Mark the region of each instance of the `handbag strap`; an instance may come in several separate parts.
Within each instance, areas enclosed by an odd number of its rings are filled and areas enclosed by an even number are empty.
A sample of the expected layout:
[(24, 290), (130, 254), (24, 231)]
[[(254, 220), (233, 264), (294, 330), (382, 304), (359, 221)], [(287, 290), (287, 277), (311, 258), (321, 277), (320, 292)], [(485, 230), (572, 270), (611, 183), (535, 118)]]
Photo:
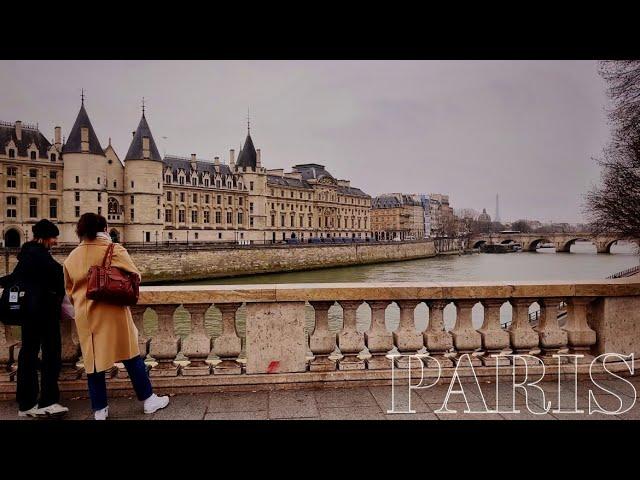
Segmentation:
[(111, 267), (112, 257), (113, 256), (114, 244), (110, 243), (105, 254), (104, 259), (103, 257), (102, 267), (107, 269)]

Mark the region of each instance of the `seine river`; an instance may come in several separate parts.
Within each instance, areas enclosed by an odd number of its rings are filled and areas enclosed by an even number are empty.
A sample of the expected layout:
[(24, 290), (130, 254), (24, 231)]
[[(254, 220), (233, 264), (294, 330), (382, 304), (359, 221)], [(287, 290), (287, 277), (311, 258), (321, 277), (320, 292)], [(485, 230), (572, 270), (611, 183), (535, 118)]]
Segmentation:
[[(464, 281), (554, 280), (577, 280), (600, 279), (638, 264), (639, 258), (631, 244), (613, 245), (611, 254), (596, 254), (593, 244), (574, 244), (571, 253), (557, 253), (552, 249), (540, 249), (536, 252), (524, 252), (504, 254), (482, 254), (450, 255), (417, 260), (276, 274), (266, 274), (191, 282), (186, 284), (238, 284), (356, 282)], [(206, 315), (206, 328), (213, 337), (220, 334), (220, 314), (214, 306)], [(176, 313), (176, 333), (181, 336), (187, 335), (190, 329), (187, 311), (181, 308)], [(423, 303), (415, 309), (415, 325), (418, 330), (425, 330), (428, 319), (428, 309)], [(370, 326), (370, 308), (364, 303), (358, 310), (358, 329), (363, 332)], [(399, 318), (399, 308), (392, 303), (386, 311), (386, 325), (389, 330), (396, 329)], [(342, 309), (336, 305), (330, 309), (330, 329), (337, 331), (342, 327)], [(446, 327), (451, 329), (455, 321), (455, 307), (451, 304), (444, 309)], [(476, 327), (482, 324), (483, 308), (478, 303), (473, 310), (473, 320)], [(237, 328), (240, 336), (244, 336), (244, 312), (242, 307), (237, 313)], [(155, 329), (155, 316), (149, 311), (145, 317), (145, 329), (149, 329), (151, 334)], [(507, 302), (501, 309), (502, 322), (509, 321), (511, 314), (511, 307)], [(307, 330), (313, 329), (313, 308), (307, 305)], [(531, 310), (537, 309), (537, 304), (533, 304)]]

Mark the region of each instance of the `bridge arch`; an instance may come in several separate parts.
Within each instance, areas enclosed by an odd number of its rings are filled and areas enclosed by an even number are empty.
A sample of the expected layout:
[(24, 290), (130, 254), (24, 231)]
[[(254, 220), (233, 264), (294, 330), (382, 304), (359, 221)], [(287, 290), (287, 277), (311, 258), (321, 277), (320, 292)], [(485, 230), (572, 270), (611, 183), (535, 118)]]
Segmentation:
[(473, 245), (473, 249), (478, 249), (485, 245), (488, 242), (485, 240), (478, 240), (480, 241), (476, 241)]
[(572, 245), (577, 241), (584, 241), (589, 242), (595, 245), (598, 250), (599, 250), (597, 243), (593, 241), (593, 239), (585, 237), (574, 237), (564, 242), (560, 248), (556, 248), (557, 253), (558, 252), (562, 252), (569, 253), (570, 251), (571, 245)]
[(506, 244), (514, 243), (517, 241), (511, 238), (508, 238), (503, 240), (502, 239), (501, 244), (507, 245)]
[(548, 238), (544, 237), (539, 237), (541, 238), (536, 238), (532, 240), (527, 244), (523, 246), (523, 250), (531, 252), (536, 252), (537, 248), (540, 243), (553, 243)]

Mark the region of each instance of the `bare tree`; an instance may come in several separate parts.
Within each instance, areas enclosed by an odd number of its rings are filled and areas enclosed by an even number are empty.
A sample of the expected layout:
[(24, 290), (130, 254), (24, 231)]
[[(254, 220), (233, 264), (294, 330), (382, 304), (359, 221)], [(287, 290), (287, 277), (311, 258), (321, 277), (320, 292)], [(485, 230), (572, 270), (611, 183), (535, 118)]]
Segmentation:
[(529, 223), (525, 220), (521, 220), (514, 221), (511, 228), (510, 229), (519, 231), (523, 233), (529, 233), (531, 230)]
[(612, 107), (609, 113), (609, 119), (612, 126), (612, 139), (609, 145), (604, 149), (602, 158), (596, 160), (602, 166), (601, 183), (587, 193), (584, 211), (590, 223), (590, 227), (593, 233), (615, 233), (626, 239), (640, 239), (640, 61), (607, 61), (600, 64), (600, 73), (608, 85), (608, 95), (612, 102)]

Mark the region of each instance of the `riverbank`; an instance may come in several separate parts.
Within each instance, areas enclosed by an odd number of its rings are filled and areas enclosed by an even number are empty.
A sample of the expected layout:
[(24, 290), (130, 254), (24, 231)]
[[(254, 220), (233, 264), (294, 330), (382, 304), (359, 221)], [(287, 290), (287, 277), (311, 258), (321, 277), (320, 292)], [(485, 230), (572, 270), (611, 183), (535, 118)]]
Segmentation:
[[(428, 258), (438, 255), (433, 240), (378, 243), (273, 245), (239, 245), (234, 248), (212, 246), (208, 248), (201, 246), (176, 246), (172, 249), (160, 248), (133, 248), (128, 251), (142, 274), (144, 284), (154, 284), (166, 282), (181, 282), (210, 279), (225, 278), (257, 274), (293, 272), (337, 267), (362, 265)], [(11, 255), (7, 258), (3, 258), (1, 275), (12, 270), (16, 262), (15, 256)], [(54, 258), (62, 263), (70, 251), (68, 248), (54, 251)]]

